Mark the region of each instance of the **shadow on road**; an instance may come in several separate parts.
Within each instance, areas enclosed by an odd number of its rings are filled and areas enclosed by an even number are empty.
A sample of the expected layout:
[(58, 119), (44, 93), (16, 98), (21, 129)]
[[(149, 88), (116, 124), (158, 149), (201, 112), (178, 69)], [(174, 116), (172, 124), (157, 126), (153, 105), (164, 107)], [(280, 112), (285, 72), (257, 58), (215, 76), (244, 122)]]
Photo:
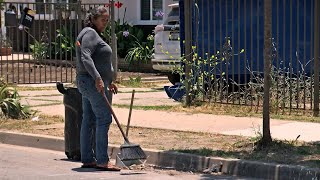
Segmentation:
[(62, 159), (54, 159), (58, 161), (62, 161), (75, 162), (80, 162), (80, 160), (76, 160), (64, 158)]
[(123, 173), (120, 173), (120, 175), (135, 175), (148, 174), (145, 172), (127, 172)]
[(81, 172), (101, 172), (101, 170), (98, 170), (94, 168), (84, 168), (78, 167), (80, 168), (72, 168), (72, 171)]
[[(103, 171), (98, 169), (92, 168), (84, 168), (78, 167), (80, 168), (73, 168), (72, 171), (81, 172), (103, 172)], [(120, 175), (127, 176), (136, 175), (140, 175), (147, 174), (147, 172), (139, 172), (127, 170), (123, 170), (125, 171), (123, 172), (120, 171)], [(110, 172), (112, 171), (107, 171)]]

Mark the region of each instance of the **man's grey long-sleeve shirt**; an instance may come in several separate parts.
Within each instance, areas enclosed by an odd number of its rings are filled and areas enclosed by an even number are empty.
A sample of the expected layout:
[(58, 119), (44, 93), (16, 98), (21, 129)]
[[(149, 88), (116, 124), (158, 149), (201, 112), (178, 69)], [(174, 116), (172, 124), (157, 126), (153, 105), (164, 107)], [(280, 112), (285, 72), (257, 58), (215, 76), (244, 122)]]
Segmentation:
[(100, 77), (105, 81), (111, 84), (113, 77), (113, 72), (114, 70), (112, 65), (112, 61), (111, 54), (112, 56), (112, 51), (109, 45), (105, 42), (103, 40), (98, 34), (95, 30), (90, 27), (85, 27), (80, 33), (77, 38), (80, 43), (80, 47), (76, 46), (77, 66), (77, 74), (81, 75), (82, 74), (88, 74), (92, 76), (94, 80)]

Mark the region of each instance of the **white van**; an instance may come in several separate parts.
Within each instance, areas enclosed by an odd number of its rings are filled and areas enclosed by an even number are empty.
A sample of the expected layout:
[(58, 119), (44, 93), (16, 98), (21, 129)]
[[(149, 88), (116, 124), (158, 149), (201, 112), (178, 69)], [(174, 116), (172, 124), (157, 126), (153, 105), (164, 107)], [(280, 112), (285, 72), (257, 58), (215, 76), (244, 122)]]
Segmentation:
[(174, 67), (179, 66), (181, 53), (180, 49), (179, 26), (179, 3), (169, 5), (171, 8), (170, 14), (169, 12), (168, 17), (165, 21), (163, 25), (159, 25), (155, 28), (154, 47), (155, 49), (152, 60), (153, 69), (166, 73), (168, 76), (169, 81), (173, 84), (180, 82), (180, 78), (179, 74), (172, 73)]

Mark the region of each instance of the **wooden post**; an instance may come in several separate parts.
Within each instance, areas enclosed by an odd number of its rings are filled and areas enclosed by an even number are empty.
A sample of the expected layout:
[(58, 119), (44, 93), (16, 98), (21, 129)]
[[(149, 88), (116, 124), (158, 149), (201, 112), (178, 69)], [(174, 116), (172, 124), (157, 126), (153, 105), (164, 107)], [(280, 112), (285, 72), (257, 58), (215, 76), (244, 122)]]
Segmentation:
[(191, 82), (190, 77), (191, 69), (190, 64), (192, 60), (192, 0), (184, 0), (184, 6), (185, 26), (185, 55), (186, 59), (185, 70), (185, 81), (187, 82), (186, 85), (186, 106), (190, 106), (191, 102), (190, 90)]
[(319, 4), (320, 6), (319, 0), (315, 0), (314, 13), (314, 101), (313, 116), (318, 117), (319, 115), (319, 14), (320, 16), (319, 9), (320, 11)]
[(262, 145), (266, 145), (273, 141), (272, 140), (270, 132), (270, 93), (271, 79), (270, 75), (271, 69), (271, 58), (272, 50), (271, 52), (272, 44), (272, 0), (264, 0), (264, 89), (263, 110), (263, 130)]
[(111, 4), (110, 2), (111, 8), (111, 13), (110, 11), (111, 17), (111, 40), (112, 56), (112, 64), (114, 69), (114, 73), (113, 80), (115, 81), (117, 78), (118, 65), (117, 56), (117, 38), (115, 32), (115, 15), (114, 0), (111, 0)]

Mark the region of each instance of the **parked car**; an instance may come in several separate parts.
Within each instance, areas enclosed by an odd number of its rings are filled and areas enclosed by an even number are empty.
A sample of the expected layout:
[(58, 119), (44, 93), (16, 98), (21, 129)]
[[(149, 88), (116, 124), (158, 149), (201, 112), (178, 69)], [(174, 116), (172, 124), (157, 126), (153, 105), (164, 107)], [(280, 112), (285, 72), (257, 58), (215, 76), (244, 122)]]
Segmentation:
[(153, 69), (154, 69), (167, 74), (169, 80), (173, 85), (180, 81), (180, 75), (173, 73), (173, 68), (180, 64), (180, 59), (181, 53), (180, 49), (179, 26), (179, 3), (169, 5), (171, 8), (170, 14), (169, 12), (167, 19), (165, 20), (164, 24), (156, 26), (155, 30), (154, 45), (155, 50), (153, 56), (152, 61)]

